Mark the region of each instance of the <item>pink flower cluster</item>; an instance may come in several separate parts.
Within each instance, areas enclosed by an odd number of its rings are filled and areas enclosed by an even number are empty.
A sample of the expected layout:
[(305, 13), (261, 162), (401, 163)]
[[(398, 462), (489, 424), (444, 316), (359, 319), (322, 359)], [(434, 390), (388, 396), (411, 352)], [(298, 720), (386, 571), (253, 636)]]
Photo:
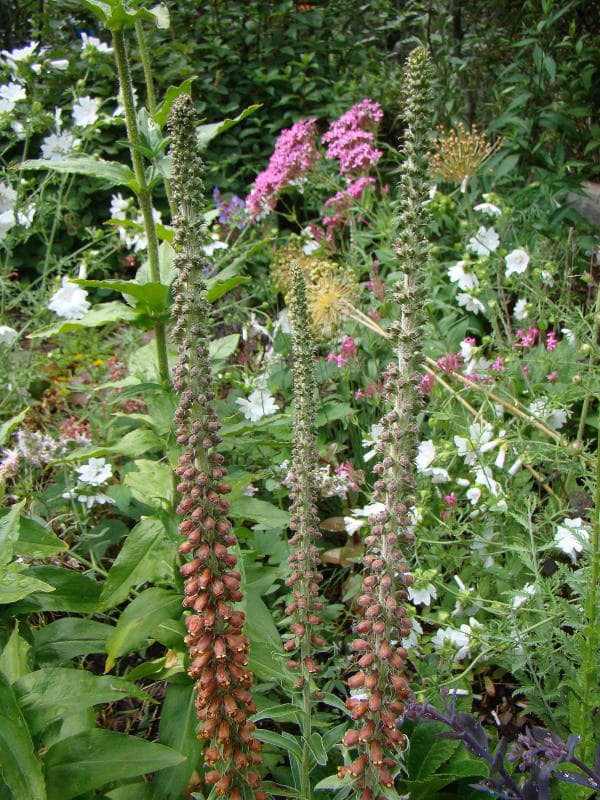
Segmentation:
[(512, 346), (515, 348), (528, 348), (534, 346), (540, 333), (539, 329), (536, 327), (532, 327), (525, 331), (521, 329), (517, 329), (517, 335), (520, 339)]
[(341, 191), (326, 201), (325, 206), (331, 209), (335, 212), (333, 216), (327, 216), (323, 218), (323, 224), (330, 230), (343, 224), (347, 215), (347, 211), (351, 208), (355, 201), (361, 197), (364, 190), (368, 185), (375, 184), (375, 179), (371, 177), (362, 176), (348, 185), (346, 189)]
[(340, 174), (350, 181), (354, 177), (365, 173), (376, 164), (382, 154), (380, 150), (373, 147), (374, 133), (383, 116), (380, 104), (369, 99), (364, 99), (355, 105), (331, 125), (328, 131), (322, 138), (322, 142), (328, 146), (326, 154), (327, 158), (340, 160)]
[(328, 353), (327, 360), (329, 362), (335, 361), (337, 363), (338, 369), (348, 364), (350, 359), (355, 358), (358, 353), (358, 349), (354, 340), (351, 336), (344, 336), (342, 340), (339, 354), (332, 352)]
[(313, 166), (320, 156), (315, 146), (317, 130), (315, 117), (307, 120), (301, 120), (288, 129), (283, 130), (277, 140), (267, 168), (257, 176), (253, 188), (246, 201), (246, 208), (250, 219), (255, 220), (275, 208), (277, 194), (287, 187), (300, 181)]

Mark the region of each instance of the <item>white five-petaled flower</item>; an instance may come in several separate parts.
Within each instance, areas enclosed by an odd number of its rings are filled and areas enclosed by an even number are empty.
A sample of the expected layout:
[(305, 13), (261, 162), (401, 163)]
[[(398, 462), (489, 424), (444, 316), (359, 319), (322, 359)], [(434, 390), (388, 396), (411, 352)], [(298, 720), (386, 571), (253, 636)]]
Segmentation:
[(78, 475), (78, 480), (80, 483), (92, 486), (99, 486), (109, 480), (112, 476), (112, 469), (110, 464), (107, 464), (105, 458), (95, 458), (91, 457), (87, 463), (75, 468)]
[(566, 423), (570, 412), (564, 409), (551, 409), (548, 397), (540, 397), (529, 405), (529, 410), (534, 416), (543, 420), (552, 428), (557, 430), (563, 427)]
[(479, 256), (487, 256), (498, 248), (500, 241), (498, 234), (493, 227), (487, 228), (481, 226), (473, 237), (471, 237), (467, 245), (467, 251), (475, 254)]
[(434, 585), (430, 582), (422, 585), (414, 584), (408, 588), (408, 598), (415, 606), (422, 605), (430, 606), (431, 600), (437, 598), (437, 591)]
[(573, 519), (565, 518), (561, 525), (557, 525), (554, 541), (556, 547), (566, 554), (575, 562), (577, 556), (584, 548), (589, 539), (589, 530), (581, 518), (575, 518)]
[(456, 297), (459, 306), (463, 307), (468, 311), (477, 314), (485, 311), (485, 305), (477, 298), (467, 293), (458, 293)]
[(0, 345), (10, 345), (18, 338), (18, 334), (16, 330), (9, 326), (5, 325), (0, 325)]
[(479, 454), (487, 452), (492, 449), (498, 444), (497, 440), (492, 441), (493, 433), (493, 429), (490, 423), (486, 422), (480, 423), (475, 422), (468, 427), (469, 437), (454, 436), (454, 442), (458, 451), (458, 455), (464, 457), (465, 464), (471, 466), (477, 462)]
[(31, 41), (29, 44), (21, 48), (16, 48), (11, 51), (3, 50), (2, 49), (1, 54), (14, 71), (17, 63), (29, 60), (39, 46), (39, 42)]
[(348, 535), (352, 535), (366, 524), (371, 517), (377, 516), (381, 512), (386, 510), (385, 504), (378, 502), (373, 502), (361, 508), (351, 510), (352, 517), (347, 516), (343, 517), (345, 529)]
[(523, 586), (522, 590), (514, 594), (511, 603), (511, 607), (516, 610), (529, 601), (536, 593), (536, 585), (528, 583)]
[(434, 460), (436, 455), (436, 449), (432, 440), (427, 440), (419, 443), (415, 464), (418, 472), (425, 474), (428, 469)]
[(491, 216), (498, 217), (502, 215), (502, 211), (499, 207), (492, 203), (488, 202), (484, 202), (474, 206), (474, 211), (487, 214)]
[(55, 161), (62, 160), (69, 156), (81, 141), (67, 131), (61, 131), (63, 132), (50, 134), (43, 139), (41, 146), (42, 158)]
[(506, 266), (505, 277), (509, 277), (514, 274), (521, 274), (525, 272), (529, 263), (530, 257), (524, 250), (519, 248), (514, 250), (505, 257), (505, 262)]
[(449, 268), (447, 272), (449, 278), (452, 282), (457, 283), (460, 289), (467, 291), (479, 287), (479, 279), (474, 273), (465, 271), (466, 262), (461, 260)]
[(69, 276), (64, 276), (62, 280), (62, 287), (53, 294), (48, 304), (48, 308), (59, 316), (68, 319), (75, 320), (80, 319), (86, 314), (90, 307), (90, 303), (87, 299), (87, 292), (81, 287), (70, 281)]
[(75, 126), (83, 128), (93, 125), (96, 121), (98, 117), (98, 109), (101, 102), (100, 98), (92, 98), (89, 96), (82, 96), (75, 101), (72, 111), (72, 115)]
[(90, 36), (85, 32), (81, 32), (82, 48), (85, 54), (86, 49), (89, 51), (95, 51), (106, 54), (109, 54), (113, 52), (113, 48), (103, 42), (98, 37)]
[(456, 652), (454, 656), (454, 661), (462, 661), (469, 654), (472, 644), (472, 640), (478, 628), (484, 627), (478, 621), (471, 617), (468, 624), (462, 624), (458, 630), (451, 628), (439, 629), (431, 640), (435, 649), (445, 649), (449, 647), (455, 648)]
[(363, 438), (362, 443), (363, 448), (373, 448), (364, 454), (363, 459), (366, 462), (372, 459), (380, 453), (376, 446), (383, 432), (383, 426), (378, 423), (371, 425), (370, 432)]
[(9, 103), (13, 106), (19, 101), (26, 99), (26, 91), (25, 87), (18, 83), (14, 82), (9, 82), (8, 84), (0, 85), (0, 97)]
[(245, 418), (252, 422), (256, 422), (266, 416), (270, 416), (279, 410), (277, 405), (267, 389), (255, 389), (247, 399), (241, 398), (236, 399), (236, 404), (238, 404)]
[(523, 298), (519, 298), (516, 303), (514, 307), (513, 314), (516, 320), (521, 321), (528, 318), (529, 314), (527, 307), (528, 303), (527, 299)]

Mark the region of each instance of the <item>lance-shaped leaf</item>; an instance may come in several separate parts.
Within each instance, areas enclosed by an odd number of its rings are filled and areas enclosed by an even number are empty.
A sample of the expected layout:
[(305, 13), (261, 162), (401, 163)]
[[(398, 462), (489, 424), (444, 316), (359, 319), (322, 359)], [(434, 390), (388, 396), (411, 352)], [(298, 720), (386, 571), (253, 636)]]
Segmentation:
[(208, 144), (212, 139), (226, 131), (243, 120), (258, 109), (262, 107), (262, 104), (253, 104), (245, 109), (236, 117), (232, 119), (228, 118), (216, 123), (205, 124), (198, 126), (196, 133), (198, 146), (200, 150), (205, 149)]
[(44, 159), (33, 159), (25, 161), (18, 165), (18, 169), (48, 170), (63, 174), (79, 174), (97, 178), (106, 182), (111, 186), (127, 186), (135, 191), (137, 187), (137, 183), (133, 171), (125, 165), (115, 162), (106, 161), (102, 159), (84, 155), (75, 155), (60, 160)]
[(35, 752), (30, 731), (20, 709), (13, 691), (4, 674), (0, 671), (0, 772), (13, 797), (22, 800), (46, 800), (46, 790), (41, 765)]

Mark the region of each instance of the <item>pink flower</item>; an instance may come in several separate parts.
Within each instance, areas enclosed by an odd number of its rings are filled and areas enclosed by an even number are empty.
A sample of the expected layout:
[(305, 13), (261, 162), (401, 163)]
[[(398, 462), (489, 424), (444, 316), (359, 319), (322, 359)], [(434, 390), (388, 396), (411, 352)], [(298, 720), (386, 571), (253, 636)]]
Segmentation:
[(444, 497), (444, 502), (449, 506), (456, 506), (458, 501), (455, 493), (454, 491)]
[(527, 365), (526, 365), (522, 367), (522, 371), (524, 375), (529, 375), (530, 371), (530, 367)]
[(552, 383), (555, 382), (558, 377), (559, 373), (557, 370), (552, 370), (546, 377), (548, 381)]
[(322, 138), (322, 142), (328, 146), (326, 154), (327, 158), (340, 160), (340, 174), (346, 176), (349, 181), (354, 176), (366, 173), (380, 158), (383, 153), (372, 146), (375, 137), (374, 132), (383, 116), (383, 112), (379, 103), (366, 99), (356, 104), (336, 121), (332, 123), (328, 131)]
[(424, 396), (428, 396), (431, 392), (433, 388), (435, 381), (434, 376), (428, 373), (422, 377), (417, 386)]
[(348, 364), (348, 361), (341, 355), (336, 354), (332, 352), (328, 354), (327, 359), (328, 362), (333, 362), (334, 360), (337, 364), (337, 367), (340, 368)]
[(546, 349), (549, 351), (553, 351), (556, 347), (558, 343), (558, 335), (553, 331), (549, 331), (546, 337)]
[(539, 329), (536, 327), (532, 327), (525, 331), (518, 329), (517, 332), (517, 336), (520, 337), (520, 341), (516, 342), (513, 346), (515, 348), (527, 348), (535, 345), (537, 338), (540, 333)]
[(357, 346), (352, 336), (343, 336), (340, 349), (341, 355), (349, 358), (353, 358), (357, 356), (358, 350)]
[(347, 218), (349, 209), (354, 205), (354, 201), (360, 199), (365, 188), (369, 185), (375, 184), (375, 179), (371, 177), (362, 176), (352, 183), (344, 190), (338, 192), (332, 197), (325, 202), (325, 206), (335, 212), (333, 216), (327, 216), (323, 218), (323, 223), (331, 232), (331, 230), (344, 224)]
[(506, 371), (506, 367), (504, 363), (504, 359), (502, 357), (498, 357), (490, 366), (490, 370), (496, 372), (502, 372)]
[(457, 370), (462, 366), (463, 360), (460, 354), (456, 353), (450, 353), (445, 356), (438, 359), (436, 363), (444, 372), (449, 373)]
[(246, 201), (246, 208), (250, 219), (254, 220), (274, 209), (277, 194), (290, 185), (298, 182), (314, 165), (320, 156), (315, 147), (316, 130), (316, 118), (301, 120), (288, 129), (283, 130), (277, 140), (267, 168), (257, 176), (253, 188)]

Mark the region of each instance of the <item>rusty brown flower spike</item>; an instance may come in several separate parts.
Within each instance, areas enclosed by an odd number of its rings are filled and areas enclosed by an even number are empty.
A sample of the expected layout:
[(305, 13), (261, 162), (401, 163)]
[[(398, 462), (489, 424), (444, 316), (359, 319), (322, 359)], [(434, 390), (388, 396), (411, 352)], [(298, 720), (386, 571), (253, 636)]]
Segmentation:
[(254, 726), (247, 718), (256, 711), (250, 691), (252, 676), (247, 668), (249, 643), (243, 632), (244, 614), (233, 606), (243, 598), (240, 589), (241, 574), (235, 569), (236, 557), (229, 549), (237, 543), (227, 516), (229, 505), (225, 497), (231, 489), (225, 482), (227, 472), (222, 455), (218, 452), (220, 423), (212, 405), (214, 394), (208, 352), (209, 312), (202, 275), (207, 264), (202, 248), (205, 233), (201, 213), (203, 198), (202, 163), (196, 152), (195, 134), (197, 121), (191, 98), (183, 94), (174, 102), (169, 121), (173, 170), (173, 194), (177, 210), (174, 220), (177, 277), (174, 286), (174, 337), (180, 347), (173, 382), (180, 399), (175, 418), (177, 442), (184, 448), (176, 472), (181, 499), (176, 512), (184, 517), (178, 528), (185, 540), (179, 549), (181, 554), (190, 558), (181, 568), (185, 589), (184, 607), (190, 611), (185, 619), (188, 635), (184, 638), (190, 654), (189, 675), (195, 680), (196, 710), (199, 721), (198, 736), (206, 741), (204, 781), (218, 796), (236, 800), (266, 800), (267, 796), (260, 788), (261, 745), (253, 735)]
[(350, 645), (356, 656), (356, 670), (347, 681), (351, 694), (346, 704), (357, 725), (345, 733), (344, 744), (354, 752), (352, 763), (340, 767), (340, 776), (350, 776), (354, 781), (356, 796), (363, 800), (385, 800), (385, 791), (394, 785), (393, 773), (399, 764), (406, 739), (396, 724), (411, 693), (403, 672), (407, 652), (399, 643), (410, 634), (411, 625), (404, 603), (412, 579), (403, 549), (415, 542), (409, 511), (414, 502), (415, 482), (413, 466), (417, 442), (416, 418), (420, 400), (416, 386), (423, 357), (421, 345), (424, 316), (424, 266), (427, 260), (428, 248), (424, 233), (428, 192), (425, 155), (429, 113), (430, 66), (427, 52), (420, 47), (409, 54), (405, 67), (403, 172), (399, 187), (399, 234), (394, 247), (403, 279), (394, 287), (394, 299), (400, 307), (399, 318), (390, 329), (397, 359), (386, 369), (384, 390), (388, 411), (381, 420), (382, 433), (377, 447), (383, 458), (375, 467), (374, 501), (381, 503), (381, 510), (370, 518), (371, 530), (365, 541), (363, 590), (356, 601), (362, 616), (355, 626), (356, 637)]

